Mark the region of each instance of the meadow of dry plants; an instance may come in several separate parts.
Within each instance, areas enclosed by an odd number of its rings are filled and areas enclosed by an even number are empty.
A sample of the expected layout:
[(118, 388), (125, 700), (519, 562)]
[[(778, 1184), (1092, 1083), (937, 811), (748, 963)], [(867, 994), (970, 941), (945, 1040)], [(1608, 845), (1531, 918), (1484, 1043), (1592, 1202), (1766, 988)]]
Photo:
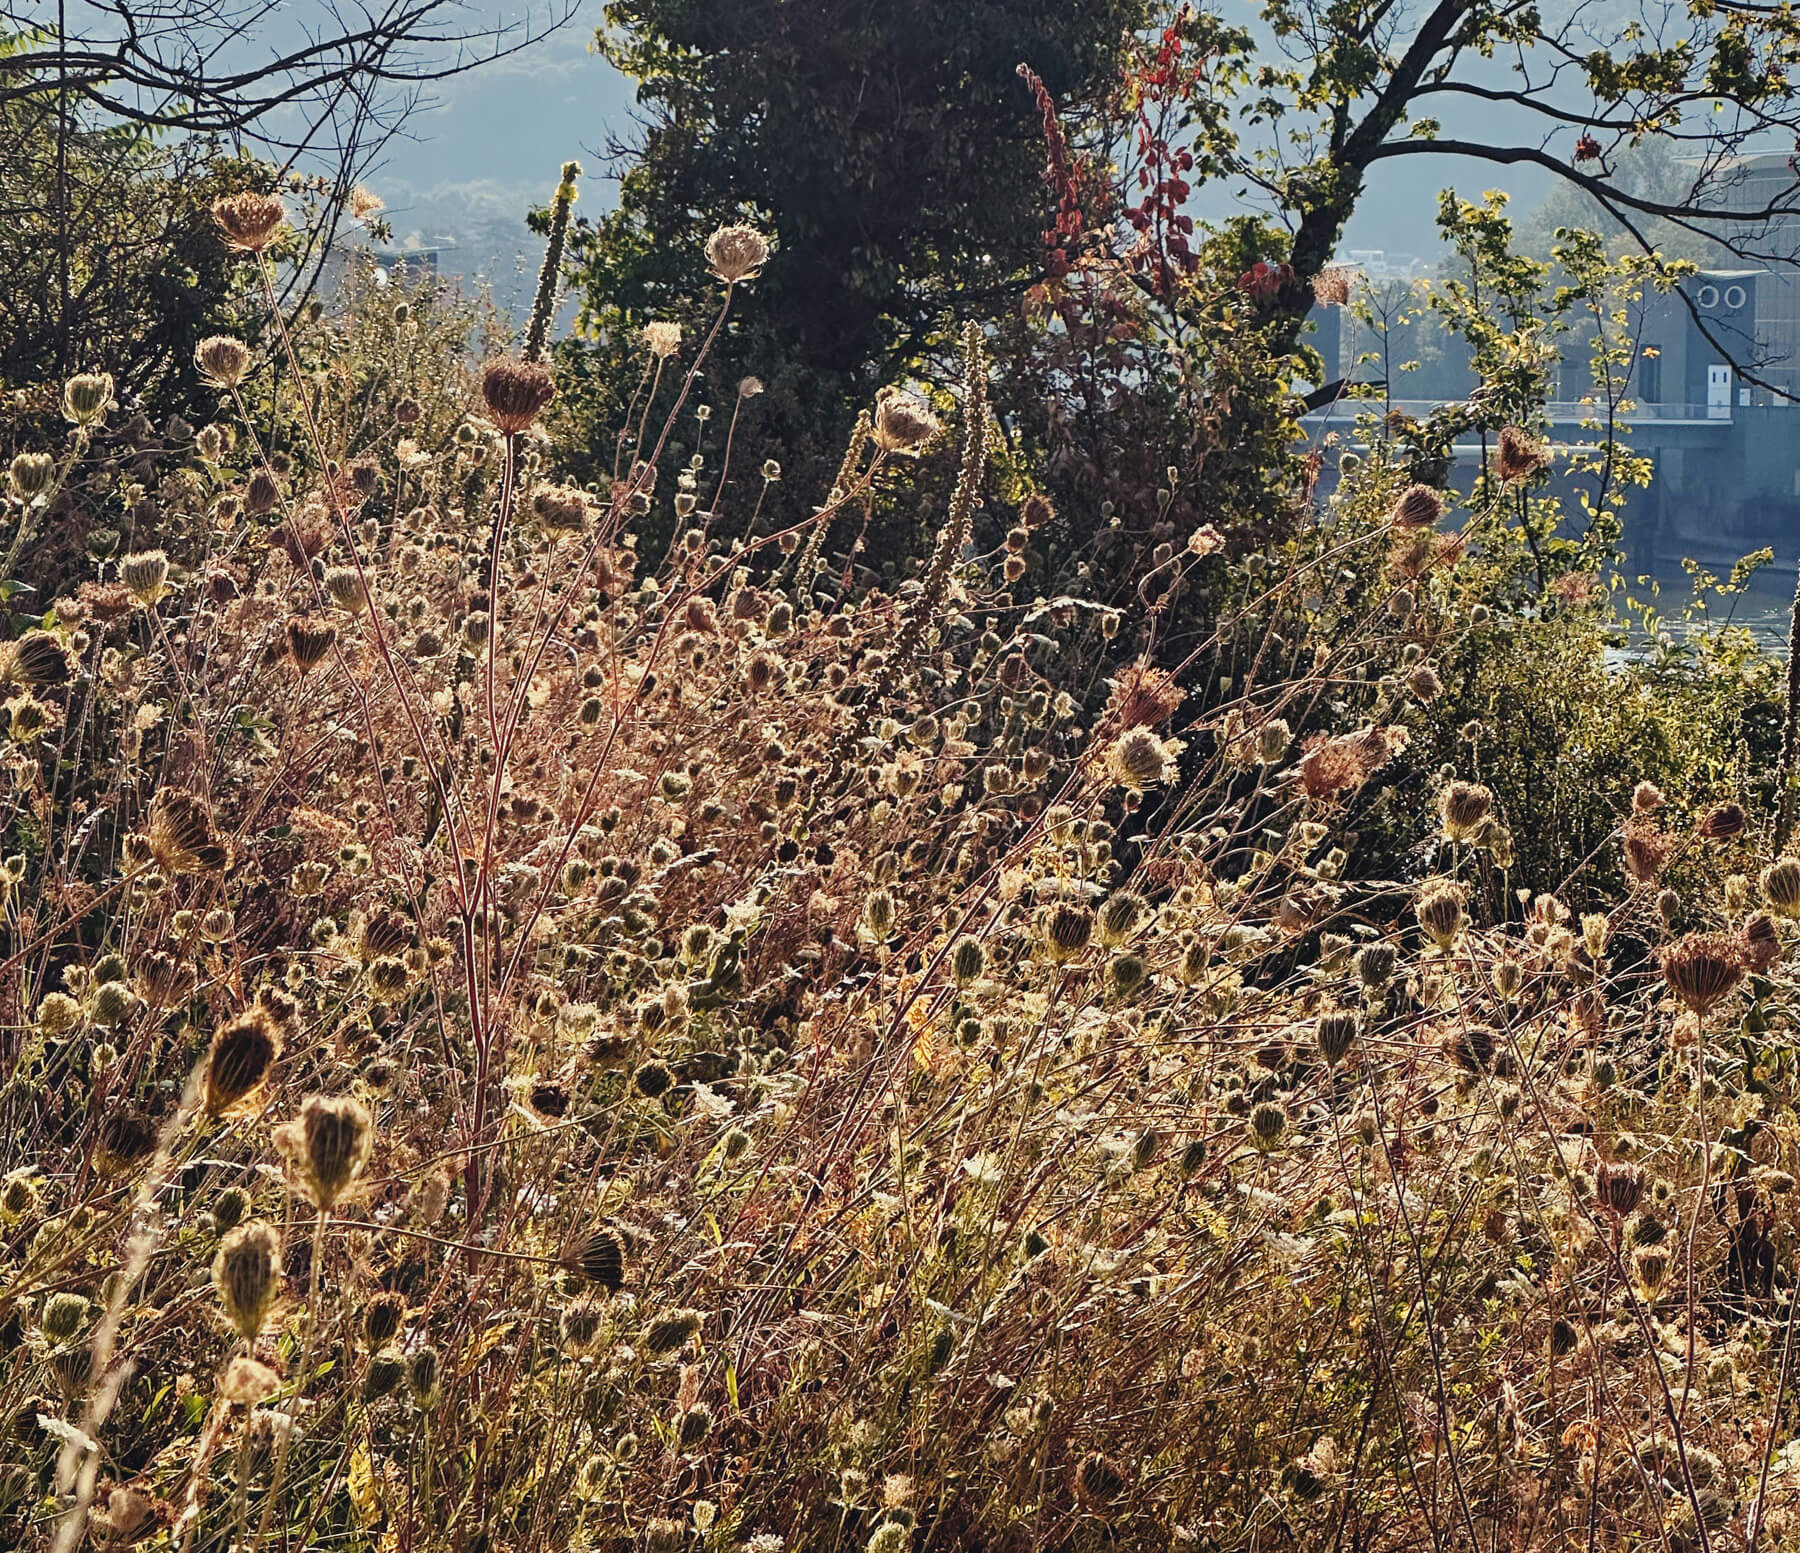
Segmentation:
[[(654, 323), (610, 484), (565, 484), (541, 430), (557, 386), (545, 354), (559, 231), (527, 337), (471, 355), (433, 334), (431, 298), (360, 290), (340, 316), (269, 320), (266, 352), (224, 335), (193, 342), (218, 401), (211, 425), (149, 424), (102, 373), (41, 390), (61, 430), (10, 464), (8, 561), (52, 555), (75, 508), (123, 515), (68, 550), (40, 618), (4, 646), (0, 816), (0, 1545), (426, 1553), (688, 1550), (1796, 1548), (1793, 964), (1800, 858), (1776, 856), (1755, 799), (1618, 785), (1604, 844), (1560, 878), (1522, 878), (1505, 807), (1485, 778), (1514, 731), (1469, 725), (1435, 775), (1385, 782), (1443, 692), (1446, 661), (1522, 625), (1483, 595), (1477, 512), (1370, 459), (1348, 479), (1328, 523), (1260, 552), (1204, 528), (1159, 550), (1131, 609), (1047, 588), (1031, 572), (1051, 503), (995, 481), (983, 331), (964, 333), (960, 382), (879, 396), (804, 522), (760, 524), (780, 454), (733, 435), (759, 384), (710, 406), (695, 391), (709, 342)], [(917, 575), (891, 590), (859, 584), (845, 558), (875, 502), (900, 506), (931, 467), (955, 472)], [(721, 318), (754, 305), (765, 234), (727, 226), (707, 244)], [(1419, 866), (1408, 879), (1357, 876), (1355, 835), (1373, 801), (1405, 814)], [(280, 201), (252, 193), (214, 207), (271, 302)], [(1170, 605), (1202, 582), (1229, 606), (1167, 652)], [(1501, 483), (1530, 478), (1537, 451), (1522, 433), (1502, 447)], [(375, 392), (333, 370), (353, 353), (385, 364)], [(977, 554), (974, 519), (1004, 503), (1002, 544)]]

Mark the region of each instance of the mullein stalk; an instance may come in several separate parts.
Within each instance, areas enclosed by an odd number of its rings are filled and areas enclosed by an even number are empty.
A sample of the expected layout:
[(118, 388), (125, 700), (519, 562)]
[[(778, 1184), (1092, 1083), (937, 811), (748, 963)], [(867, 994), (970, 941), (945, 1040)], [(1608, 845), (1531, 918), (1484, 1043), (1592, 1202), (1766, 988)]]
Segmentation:
[(582, 170), (578, 161), (568, 161), (561, 166), (562, 177), (552, 199), (547, 247), (539, 276), (522, 357), (529, 362), (542, 360), (560, 279), (560, 270), (572, 208), (578, 194), (578, 183)]
[(856, 488), (859, 470), (873, 432), (873, 419), (866, 408), (858, 416), (836, 478), (799, 559), (796, 574), (796, 603), (803, 605), (814, 587), (821, 564), (823, 543), (839, 508)]

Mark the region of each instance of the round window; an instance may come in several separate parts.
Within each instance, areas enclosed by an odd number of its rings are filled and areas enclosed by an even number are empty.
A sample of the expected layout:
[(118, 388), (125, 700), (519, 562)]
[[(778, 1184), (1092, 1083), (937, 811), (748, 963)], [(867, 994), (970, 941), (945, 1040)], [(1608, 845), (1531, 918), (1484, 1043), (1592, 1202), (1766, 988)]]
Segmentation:
[(1724, 300), (1726, 307), (1732, 310), (1738, 310), (1744, 307), (1747, 301), (1747, 291), (1745, 287), (1739, 284), (1734, 284), (1727, 287), (1724, 292)]
[(1696, 302), (1702, 309), (1709, 309), (1716, 308), (1720, 301), (1720, 294), (1717, 286), (1710, 284), (1704, 284), (1698, 288), (1696, 295)]

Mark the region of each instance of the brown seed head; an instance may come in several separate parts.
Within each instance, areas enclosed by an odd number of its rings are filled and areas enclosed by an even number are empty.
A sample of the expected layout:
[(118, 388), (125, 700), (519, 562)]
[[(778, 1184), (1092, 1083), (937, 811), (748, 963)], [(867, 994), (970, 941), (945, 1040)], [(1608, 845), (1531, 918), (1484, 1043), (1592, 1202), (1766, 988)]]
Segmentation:
[(280, 1240), (273, 1226), (258, 1220), (232, 1230), (224, 1239), (212, 1265), (212, 1278), (228, 1321), (243, 1339), (254, 1340), (260, 1333), (280, 1290)]
[(276, 1130), (275, 1141), (302, 1192), (319, 1208), (328, 1210), (342, 1200), (355, 1185), (373, 1150), (374, 1124), (366, 1107), (355, 1098), (314, 1095), (304, 1101), (299, 1117)]
[(1703, 1016), (1737, 989), (1745, 974), (1745, 946), (1740, 938), (1718, 933), (1690, 933), (1661, 953), (1661, 970), (1671, 992), (1694, 1014)]
[(273, 195), (245, 192), (214, 199), (211, 208), (213, 219), (231, 248), (249, 252), (261, 252), (272, 242), (285, 220), (285, 209), (280, 200)]
[(929, 443), (941, 431), (941, 423), (921, 398), (911, 393), (897, 390), (883, 395), (878, 402), (874, 419), (874, 439), (878, 447), (893, 453), (915, 453)]
[(250, 350), (242, 340), (226, 335), (213, 335), (202, 340), (195, 350), (195, 361), (205, 381), (222, 390), (232, 390), (242, 381), (250, 366)]
[(718, 228), (706, 242), (705, 253), (711, 272), (728, 285), (755, 278), (770, 254), (768, 241), (760, 232), (746, 225), (734, 224)]
[(1499, 434), (1495, 463), (1496, 473), (1503, 482), (1509, 483), (1527, 478), (1541, 469), (1548, 463), (1548, 455), (1535, 438), (1518, 426), (1508, 424)]
[(221, 1116), (237, 1109), (258, 1092), (268, 1076), (281, 1050), (280, 1032), (273, 1017), (259, 1004), (217, 1028), (209, 1050), (205, 1082), (205, 1108), (210, 1115)]
[(526, 432), (555, 395), (554, 379), (548, 368), (539, 363), (503, 357), (488, 361), (483, 370), (481, 390), (484, 407), (491, 421), (505, 435), (511, 436)]
[(1433, 527), (1442, 517), (1444, 506), (1442, 499), (1431, 486), (1415, 484), (1402, 493), (1393, 506), (1389, 520), (1396, 526), (1407, 529), (1427, 529)]

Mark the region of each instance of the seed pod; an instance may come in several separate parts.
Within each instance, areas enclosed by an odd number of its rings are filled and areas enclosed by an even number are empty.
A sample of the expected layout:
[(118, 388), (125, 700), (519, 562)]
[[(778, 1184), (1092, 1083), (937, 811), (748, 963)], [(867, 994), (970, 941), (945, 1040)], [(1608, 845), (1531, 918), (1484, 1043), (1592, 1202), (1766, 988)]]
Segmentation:
[(951, 951), (950, 962), (952, 977), (958, 986), (966, 986), (980, 978), (986, 968), (986, 951), (980, 939), (966, 935), (956, 941)]
[(213, 218), (229, 246), (240, 251), (261, 252), (271, 243), (285, 221), (285, 210), (280, 200), (272, 195), (247, 191), (214, 199), (211, 208)]
[(320, 1209), (331, 1209), (351, 1191), (371, 1155), (374, 1138), (373, 1122), (367, 1109), (355, 1098), (314, 1096), (305, 1099), (299, 1117), (275, 1130), (275, 1141), (302, 1192)]
[(337, 629), (331, 623), (307, 617), (293, 617), (286, 623), (285, 638), (289, 657), (302, 673), (308, 672), (327, 657), (337, 642)]
[(258, 1220), (232, 1230), (223, 1241), (212, 1265), (212, 1278), (228, 1321), (241, 1337), (253, 1341), (261, 1331), (280, 1289), (280, 1240), (273, 1226)]
[(1073, 958), (1087, 948), (1093, 933), (1094, 924), (1092, 912), (1082, 906), (1066, 902), (1058, 902), (1052, 905), (1045, 920), (1044, 935), (1052, 960), (1063, 961)]
[(483, 370), (481, 388), (483, 404), (490, 420), (503, 435), (513, 436), (527, 431), (555, 394), (554, 378), (548, 368), (539, 363), (499, 357), (487, 363)]
[(258, 1005), (217, 1028), (209, 1051), (205, 1079), (205, 1108), (210, 1115), (222, 1116), (238, 1108), (262, 1086), (279, 1055), (281, 1043), (277, 1025), (266, 1009)]
[(397, 1291), (385, 1291), (373, 1298), (365, 1309), (363, 1320), (363, 1333), (365, 1341), (372, 1349), (378, 1349), (392, 1341), (399, 1331), (408, 1306), (405, 1297)]
[(611, 1292), (620, 1288), (624, 1280), (624, 1248), (619, 1236), (609, 1228), (601, 1227), (589, 1232), (578, 1241), (565, 1256), (565, 1264), (581, 1276)]
[(1354, 1013), (1341, 1009), (1320, 1014), (1315, 1025), (1315, 1045), (1321, 1058), (1330, 1066), (1336, 1067), (1348, 1054), (1357, 1034), (1357, 1023)]

